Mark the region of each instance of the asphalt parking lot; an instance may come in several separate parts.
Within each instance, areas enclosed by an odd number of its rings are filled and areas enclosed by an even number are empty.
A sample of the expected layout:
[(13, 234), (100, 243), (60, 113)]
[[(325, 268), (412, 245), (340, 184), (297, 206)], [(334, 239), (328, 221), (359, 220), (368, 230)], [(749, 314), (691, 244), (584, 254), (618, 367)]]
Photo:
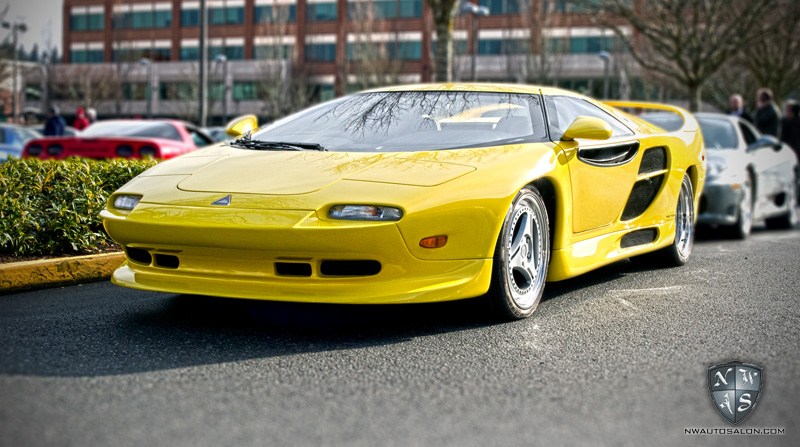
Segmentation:
[[(720, 239), (710, 231), (697, 241), (691, 262), (682, 268), (656, 269), (634, 258), (569, 281), (549, 284), (536, 315), (525, 321), (499, 324), (489, 320), (476, 300), (428, 305), (362, 307), (258, 302), (140, 292), (101, 283), (0, 296), (0, 446), (131, 446), (398, 445), (800, 445), (800, 381), (800, 309), (800, 231), (757, 231), (745, 242)], [(785, 428), (784, 436), (685, 435), (684, 428), (732, 428), (715, 410), (706, 386), (706, 368), (734, 359), (764, 366), (764, 389), (756, 409), (739, 428)]]

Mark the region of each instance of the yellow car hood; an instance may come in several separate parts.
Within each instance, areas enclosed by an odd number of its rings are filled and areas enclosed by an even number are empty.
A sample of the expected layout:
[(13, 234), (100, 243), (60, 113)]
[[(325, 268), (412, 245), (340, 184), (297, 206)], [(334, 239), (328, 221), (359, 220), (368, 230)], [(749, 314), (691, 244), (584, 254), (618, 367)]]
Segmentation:
[(182, 190), (200, 192), (239, 193), (287, 195), (311, 193), (322, 189), (340, 180), (347, 180), (420, 186), (436, 186), (476, 170), (471, 166), (453, 163), (406, 158), (404, 153), (385, 153), (381, 154), (342, 152), (237, 151), (196, 171), (177, 186)]

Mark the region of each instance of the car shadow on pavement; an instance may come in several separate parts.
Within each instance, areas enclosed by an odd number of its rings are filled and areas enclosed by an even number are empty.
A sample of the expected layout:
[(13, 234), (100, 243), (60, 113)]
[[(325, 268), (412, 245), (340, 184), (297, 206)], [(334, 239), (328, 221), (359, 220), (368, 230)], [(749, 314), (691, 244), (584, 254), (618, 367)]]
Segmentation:
[[(35, 376), (88, 377), (119, 375), (301, 354), (366, 348), (407, 342), (417, 337), (477, 329), (499, 323), (489, 317), (481, 300), (467, 300), (428, 304), (392, 305), (331, 305), (273, 302), (184, 295), (171, 295), (137, 291), (106, 286), (115, 297), (94, 310), (89, 302), (47, 316), (47, 323), (20, 325), (0, 331), (0, 374), (15, 374)], [(102, 286), (84, 285), (84, 289)]]

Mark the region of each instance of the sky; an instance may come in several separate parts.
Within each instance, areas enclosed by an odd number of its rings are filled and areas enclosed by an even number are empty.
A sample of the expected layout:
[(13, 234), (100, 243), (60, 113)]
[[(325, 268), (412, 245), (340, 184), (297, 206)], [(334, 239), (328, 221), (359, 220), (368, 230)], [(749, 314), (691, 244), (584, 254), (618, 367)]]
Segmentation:
[[(28, 31), (20, 35), (20, 42), (24, 47), (26, 51), (30, 51), (35, 42), (41, 51), (49, 45), (55, 45), (61, 54), (62, 34), (62, 20), (63, 0), (0, 0), (0, 13), (8, 5), (9, 9), (4, 19), (5, 21), (22, 20), (28, 27)], [(0, 40), (10, 37), (10, 30), (0, 28)]]

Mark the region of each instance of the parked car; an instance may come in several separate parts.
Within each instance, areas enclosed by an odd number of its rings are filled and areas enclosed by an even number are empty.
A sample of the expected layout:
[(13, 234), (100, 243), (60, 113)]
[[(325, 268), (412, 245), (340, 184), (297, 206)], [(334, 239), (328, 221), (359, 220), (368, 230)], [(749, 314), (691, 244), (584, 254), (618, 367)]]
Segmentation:
[[(696, 113), (696, 117), (701, 127), (707, 151), (707, 179), (700, 202), (698, 219), (700, 224), (726, 227), (732, 236), (743, 239), (750, 234), (753, 223), (764, 221), (768, 228), (791, 228), (797, 223), (798, 159), (792, 148), (769, 135), (763, 135), (747, 121), (737, 117), (713, 113)], [(656, 114), (644, 117), (649, 121), (667, 128), (674, 128), (676, 115)]]
[(29, 128), (13, 124), (8, 124), (2, 123), (0, 126), (0, 162), (4, 162), (10, 157), (21, 158), (21, 154), (24, 146), (30, 140), (42, 137), (41, 134)]
[(211, 127), (205, 129), (207, 134), (216, 142), (219, 142), (234, 139), (230, 136), (226, 133), (226, 127)]
[(512, 319), (529, 317), (540, 301), (546, 282), (570, 278), (624, 258), (648, 253), (668, 264), (682, 265), (689, 259), (693, 244), (695, 207), (705, 179), (702, 138), (694, 118), (682, 109), (670, 108), (684, 117), (683, 127), (673, 134), (584, 96), (554, 88), (517, 85), (467, 84), (430, 84), (379, 89), (336, 99), (277, 121), (259, 130), (254, 115), (231, 121), (229, 131), (243, 137), (156, 165), (114, 193), (101, 214), (107, 233), (124, 247), (128, 261), (113, 274), (114, 283), (144, 290), (270, 300), (340, 303), (411, 303), (461, 299), (485, 295), (502, 318)]
[(61, 159), (73, 156), (101, 159), (112, 158), (149, 158), (168, 159), (213, 143), (212, 139), (196, 126), (185, 122), (168, 120), (108, 120), (96, 122), (83, 131), (78, 137), (55, 137), (32, 140), (25, 147), (23, 156), (45, 159)]

